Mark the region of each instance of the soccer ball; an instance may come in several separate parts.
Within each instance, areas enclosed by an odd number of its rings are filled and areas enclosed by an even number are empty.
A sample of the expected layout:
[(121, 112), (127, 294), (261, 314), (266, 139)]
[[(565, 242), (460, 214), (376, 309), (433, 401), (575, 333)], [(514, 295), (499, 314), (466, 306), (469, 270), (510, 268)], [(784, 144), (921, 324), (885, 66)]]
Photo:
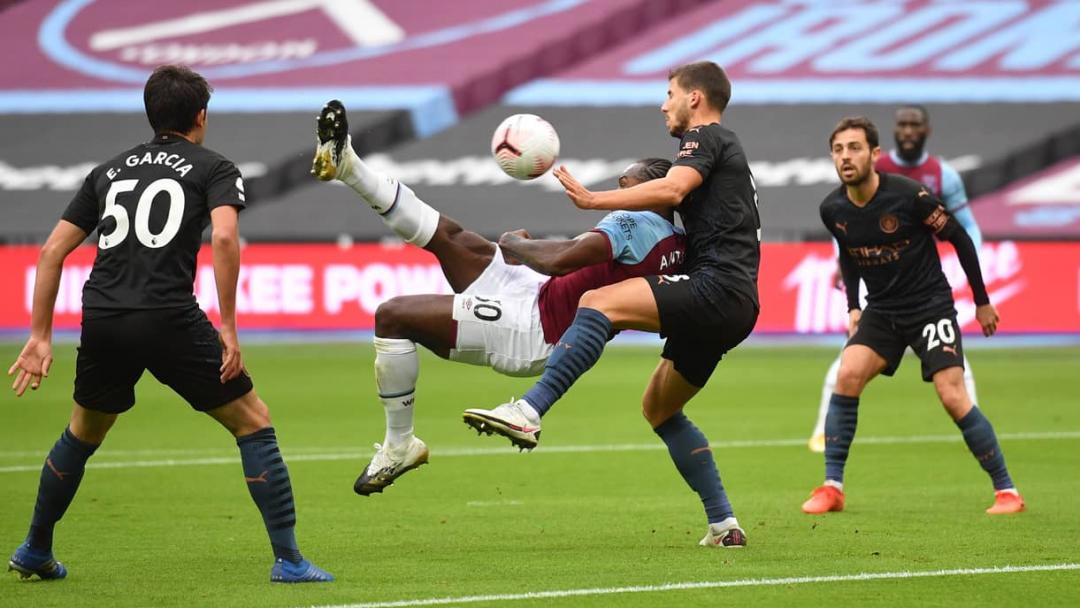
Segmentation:
[(550, 169), (559, 153), (560, 146), (559, 137), (551, 124), (538, 116), (530, 114), (516, 114), (505, 119), (498, 127), (493, 136), (491, 146), (493, 156), (500, 167), (507, 175), (519, 180), (529, 180), (540, 176)]

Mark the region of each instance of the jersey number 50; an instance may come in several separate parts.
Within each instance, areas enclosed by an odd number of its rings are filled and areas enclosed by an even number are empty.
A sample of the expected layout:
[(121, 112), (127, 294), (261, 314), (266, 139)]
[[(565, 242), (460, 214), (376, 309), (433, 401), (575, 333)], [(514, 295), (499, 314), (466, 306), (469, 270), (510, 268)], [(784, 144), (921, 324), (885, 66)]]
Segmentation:
[[(178, 233), (181, 225), (185, 204), (185, 195), (182, 187), (175, 179), (163, 178), (151, 182), (142, 192), (136, 205), (134, 221), (135, 236), (142, 245), (151, 248), (160, 248), (168, 244)], [(107, 234), (101, 234), (99, 238), (99, 248), (104, 249), (115, 247), (125, 240), (129, 232), (129, 218), (127, 209), (116, 202), (118, 194), (134, 191), (137, 187), (139, 180), (130, 179), (116, 181), (112, 183), (106, 197), (103, 219), (110, 216), (117, 222), (114, 230)], [(149, 226), (150, 213), (153, 202), (160, 192), (168, 195), (168, 210), (166, 222), (159, 233), (152, 233)]]

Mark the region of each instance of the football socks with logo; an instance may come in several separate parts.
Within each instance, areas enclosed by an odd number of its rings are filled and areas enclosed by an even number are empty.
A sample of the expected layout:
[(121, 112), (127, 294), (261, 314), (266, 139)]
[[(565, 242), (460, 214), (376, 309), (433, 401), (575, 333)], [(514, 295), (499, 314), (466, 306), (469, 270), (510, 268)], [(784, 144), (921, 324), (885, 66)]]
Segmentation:
[(427, 246), (438, 227), (439, 213), (416, 196), (412, 190), (391, 177), (373, 170), (363, 162), (353, 149), (350, 142), (344, 148), (343, 154), (344, 158), (339, 168), (338, 179), (348, 185), (370, 204), (389, 227), (405, 241), (421, 247)]
[(270, 540), (275, 557), (296, 563), (303, 559), (295, 539), (295, 508), (288, 470), (280, 452), (273, 427), (268, 427), (247, 435), (237, 437), (245, 479), (251, 496), (262, 515)]
[(573, 322), (560, 339), (545, 364), (545, 370), (539, 381), (523, 396), (523, 400), (535, 410), (542, 417), (574, 382), (597, 362), (611, 333), (612, 327), (611, 321), (598, 310), (587, 308), (579, 308)]
[(44, 552), (51, 551), (55, 525), (61, 519), (74, 498), (83, 476), (86, 462), (99, 446), (80, 441), (67, 427), (49, 453), (41, 472), (38, 493), (27, 542), (33, 551)]
[(712, 452), (707, 439), (699, 429), (680, 411), (653, 430), (663, 440), (676, 467), (689, 486), (697, 493), (702, 500), (709, 523), (717, 523), (733, 516), (733, 510), (724, 490)]
[(825, 427), (825, 450), (826, 480), (839, 483), (843, 482), (844, 467), (848, 456), (850, 446), (856, 432), (859, 398), (843, 396), (835, 393), (831, 396)]
[(413, 436), (413, 418), (416, 382), (418, 377), (418, 358), (415, 342), (405, 339), (382, 338), (375, 336), (374, 343), (376, 353), (375, 362), (375, 375), (379, 393), (386, 415), (386, 432), (384, 444), (388, 446), (396, 446), (406, 444)]
[(1014, 487), (995, 433), (991, 424), (978, 407), (973, 407), (968, 413), (956, 423), (962, 432), (966, 444), (981, 466), (990, 475), (995, 490), (1011, 489)]

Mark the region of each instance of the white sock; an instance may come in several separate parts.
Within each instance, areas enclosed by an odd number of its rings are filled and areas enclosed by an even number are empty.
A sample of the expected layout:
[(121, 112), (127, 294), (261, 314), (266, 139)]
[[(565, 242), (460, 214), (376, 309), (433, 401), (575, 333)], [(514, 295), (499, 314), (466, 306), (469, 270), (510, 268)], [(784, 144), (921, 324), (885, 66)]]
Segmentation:
[(390, 446), (401, 446), (410, 441), (413, 436), (413, 418), (415, 395), (415, 386), (418, 375), (418, 359), (415, 342), (405, 339), (393, 339), (374, 337), (374, 343), (376, 352), (375, 365), (375, 374), (380, 398), (386, 412), (386, 432), (383, 444)]
[(353, 149), (350, 141), (344, 151), (337, 178), (352, 188), (377, 212), (388, 226), (405, 241), (423, 247), (430, 241), (438, 225), (439, 213), (416, 196), (411, 189), (389, 176), (373, 170), (363, 162)]
[(739, 527), (738, 520), (734, 517), (729, 517), (721, 521), (709, 524), (709, 527), (719, 532), (728, 530)]
[(825, 480), (823, 485), (830, 486), (834, 487), (842, 492), (843, 490), (843, 483), (838, 481), (832, 480)]
[(965, 355), (964, 360), (964, 373), (963, 377), (968, 394), (973, 404), (977, 404), (978, 400), (977, 398), (975, 384), (973, 375), (970, 364)]
[(521, 407), (522, 411), (529, 420), (530, 423), (536, 424), (540, 424), (541, 416), (537, 410), (526, 401), (523, 399), (518, 399), (517, 402)]
[(825, 431), (826, 418), (832, 394), (834, 393), (837, 381), (841, 358), (842, 357), (838, 356), (828, 370), (824, 380), (817, 419), (812, 436), (823, 435)]

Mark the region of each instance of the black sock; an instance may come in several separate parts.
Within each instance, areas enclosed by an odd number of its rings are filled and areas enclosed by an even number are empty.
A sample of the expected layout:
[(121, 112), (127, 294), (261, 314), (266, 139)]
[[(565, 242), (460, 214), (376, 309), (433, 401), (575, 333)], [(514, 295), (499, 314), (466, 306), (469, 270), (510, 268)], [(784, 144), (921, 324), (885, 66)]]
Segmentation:
[(76, 438), (67, 427), (50, 452), (45, 462), (40, 477), (38, 494), (27, 542), (34, 551), (49, 552), (52, 547), (54, 526), (63, 516), (73, 499), (82, 479), (86, 462), (99, 446), (86, 443)]
[(957, 426), (961, 429), (966, 444), (981, 466), (991, 477), (995, 491), (1014, 487), (1006, 466), (1004, 458), (991, 423), (985, 417), (978, 407), (973, 407), (963, 418), (956, 422)]
[(653, 430), (667, 445), (670, 455), (678, 470), (688, 484), (701, 498), (709, 523), (716, 523), (733, 516), (733, 510), (724, 490), (708, 440), (698, 428), (680, 411)]
[(261, 512), (275, 557), (296, 563), (303, 560), (295, 539), (295, 511), (290, 479), (286, 465), (280, 453), (273, 427), (268, 427), (236, 439), (240, 451), (245, 478), (251, 497)]
[(826, 418), (825, 432), (826, 440), (825, 451), (826, 479), (842, 483), (846, 461), (848, 454), (856, 429), (859, 398), (843, 396), (835, 393), (831, 397)]

